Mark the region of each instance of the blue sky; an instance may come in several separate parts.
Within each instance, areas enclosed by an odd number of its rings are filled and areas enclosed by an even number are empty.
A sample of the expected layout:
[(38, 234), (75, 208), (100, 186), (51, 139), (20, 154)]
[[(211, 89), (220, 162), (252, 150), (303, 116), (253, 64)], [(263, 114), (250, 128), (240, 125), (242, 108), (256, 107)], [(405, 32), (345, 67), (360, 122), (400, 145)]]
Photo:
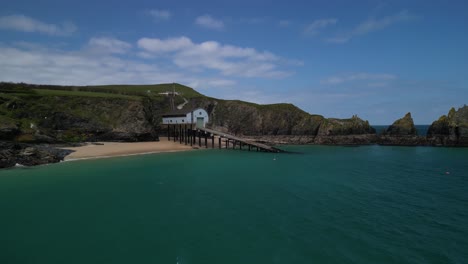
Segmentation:
[(0, 81), (71, 85), (112, 84), (122, 83), (141, 84), (176, 82), (191, 86), (206, 95), (226, 99), (238, 99), (261, 103), (290, 102), (310, 113), (331, 117), (346, 118), (355, 114), (375, 125), (388, 124), (410, 111), (416, 124), (428, 124), (453, 107), (463, 106), (468, 100), (468, 2), (460, 1), (286, 1), (279, 3), (268, 1), (137, 1), (51, 1), (28, 1), (17, 0), (3, 2), (0, 11)]

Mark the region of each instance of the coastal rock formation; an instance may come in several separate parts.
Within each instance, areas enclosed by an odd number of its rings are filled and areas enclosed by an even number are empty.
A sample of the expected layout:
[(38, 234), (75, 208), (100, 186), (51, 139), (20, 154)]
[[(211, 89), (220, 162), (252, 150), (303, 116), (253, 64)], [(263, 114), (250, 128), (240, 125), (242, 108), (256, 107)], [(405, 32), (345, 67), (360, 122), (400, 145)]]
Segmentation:
[(65, 156), (72, 152), (71, 150), (66, 150), (60, 149), (46, 145), (35, 145), (0, 141), (0, 168), (5, 168), (12, 167), (18, 164), (26, 166), (40, 165), (42, 164), (55, 163), (63, 160)]
[[(40, 89), (31, 89), (36, 86), (23, 84), (17, 85), (3, 83), (0, 87), (0, 140), (13, 140), (17, 142), (32, 143), (50, 143), (96, 141), (150, 141), (158, 140), (159, 118), (160, 114), (170, 106), (168, 100), (153, 100), (143, 97), (97, 93), (80, 92), (75, 96), (73, 92), (64, 91), (46, 90), (52, 92), (51, 96), (47, 93), (39, 94)], [(58, 87), (52, 86), (48, 89), (54, 89)]]
[(347, 119), (343, 119), (329, 118), (324, 120), (320, 127), (318, 131), (317, 136), (326, 136), (347, 135), (354, 135), (371, 134), (375, 134), (376, 130), (372, 127), (370, 125), (368, 121), (365, 121), (355, 115), (351, 118)]
[(404, 117), (395, 121), (392, 125), (388, 127), (384, 133), (384, 134), (392, 136), (402, 136), (413, 135), (417, 135), (417, 133), (413, 120), (411, 116), (411, 113), (408, 112)]
[(325, 119), (318, 130), (317, 135), (314, 141), (315, 144), (340, 145), (361, 145), (372, 144), (377, 141), (376, 132), (374, 128), (370, 126), (369, 122), (361, 119), (356, 115), (351, 118), (347, 119), (337, 119), (333, 118)]
[(417, 131), (410, 113), (407, 113), (404, 117), (397, 120), (382, 133), (378, 138), (378, 144), (383, 145), (408, 146), (416, 146), (427, 145), (426, 137), (417, 135)]
[(326, 119), (324, 118), (320, 119), (316, 133), (312, 132), (309, 134), (290, 135), (286, 134), (253, 136), (248, 136), (247, 138), (254, 141), (271, 144), (297, 144), (301, 145), (306, 144), (344, 145), (363, 145), (374, 144), (377, 140), (377, 136), (375, 133), (375, 129), (370, 126), (368, 122), (363, 120), (356, 116), (349, 119)]
[(319, 115), (311, 115), (291, 104), (282, 104), (260, 105), (237, 101), (226, 101), (221, 100), (214, 102), (212, 108), (208, 109), (212, 120), (210, 124), (212, 128), (220, 131), (229, 132), (236, 135), (247, 135), (251, 136), (268, 135), (315, 135), (320, 125), (324, 118)]
[(441, 146), (468, 146), (468, 106), (465, 105), (457, 110), (455, 108), (451, 108), (448, 115), (444, 115), (440, 117), (437, 121), (434, 121), (428, 130), (427, 139), (432, 145)]

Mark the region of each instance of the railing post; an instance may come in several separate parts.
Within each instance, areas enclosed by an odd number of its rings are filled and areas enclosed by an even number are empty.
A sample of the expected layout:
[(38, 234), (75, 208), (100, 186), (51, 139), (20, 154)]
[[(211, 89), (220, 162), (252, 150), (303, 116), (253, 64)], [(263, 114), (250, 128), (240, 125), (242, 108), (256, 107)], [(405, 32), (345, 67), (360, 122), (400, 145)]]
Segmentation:
[(207, 135), (208, 137), (207, 132), (204, 132), (205, 146), (205, 148), (208, 148), (207, 139)]
[(197, 131), (198, 135), (199, 147), (201, 147), (201, 135), (200, 131)]

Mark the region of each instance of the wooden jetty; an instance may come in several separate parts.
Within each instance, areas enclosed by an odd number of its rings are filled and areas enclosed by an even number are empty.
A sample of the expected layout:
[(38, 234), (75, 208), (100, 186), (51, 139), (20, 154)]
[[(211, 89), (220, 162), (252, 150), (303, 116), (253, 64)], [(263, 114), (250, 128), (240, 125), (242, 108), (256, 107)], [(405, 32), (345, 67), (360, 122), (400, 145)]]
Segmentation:
[(243, 138), (228, 134), (218, 131), (202, 127), (197, 127), (193, 129), (191, 125), (183, 124), (168, 125), (167, 129), (168, 139), (171, 140), (171, 137), (174, 142), (178, 141), (182, 144), (189, 145), (197, 145), (200, 147), (210, 148), (215, 148), (215, 139), (216, 139), (217, 147), (220, 148), (244, 149), (250, 151), (258, 151), (278, 153), (283, 151), (274, 147), (264, 144), (244, 139)]
[[(274, 153), (282, 152), (282, 150), (273, 147), (265, 144), (263, 144), (256, 142), (251, 141), (238, 137), (224, 133), (214, 130), (206, 128), (197, 128), (197, 129), (219, 137), (219, 142), (220, 144), (223, 138), (226, 142), (232, 141), (233, 145), (233, 149), (238, 143), (240, 150), (244, 146), (248, 147), (248, 150), (255, 148), (262, 151), (269, 152), (276, 152)], [(218, 145), (221, 147), (221, 144)]]

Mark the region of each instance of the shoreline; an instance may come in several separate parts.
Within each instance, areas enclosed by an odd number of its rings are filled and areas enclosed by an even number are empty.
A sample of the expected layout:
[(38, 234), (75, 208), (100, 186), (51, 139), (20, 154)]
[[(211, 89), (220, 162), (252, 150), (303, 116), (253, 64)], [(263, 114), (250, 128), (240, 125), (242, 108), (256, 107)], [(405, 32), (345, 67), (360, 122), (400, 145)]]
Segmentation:
[(169, 141), (165, 138), (161, 138), (160, 141), (140, 142), (107, 142), (87, 143), (86, 145), (75, 147), (61, 147), (61, 149), (74, 151), (63, 158), (63, 162), (82, 160), (97, 159), (128, 156), (143, 155), (162, 153), (169, 153), (194, 150), (198, 149), (191, 146), (187, 146), (178, 142)]

